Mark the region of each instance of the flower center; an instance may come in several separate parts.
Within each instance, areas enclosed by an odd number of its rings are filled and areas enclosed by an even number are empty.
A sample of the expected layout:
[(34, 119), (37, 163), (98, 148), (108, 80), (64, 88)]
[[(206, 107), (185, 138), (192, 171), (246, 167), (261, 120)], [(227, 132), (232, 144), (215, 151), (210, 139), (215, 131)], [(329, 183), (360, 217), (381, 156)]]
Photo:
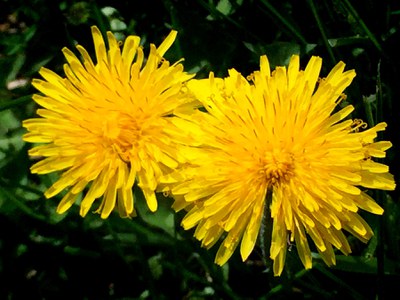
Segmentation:
[(293, 154), (287, 152), (282, 150), (276, 150), (276, 149), (271, 152), (266, 152), (264, 157), (262, 161), (262, 167), (260, 171), (266, 181), (267, 181), (268, 185), (275, 185), (283, 181), (288, 181), (294, 173), (294, 163)]
[(130, 161), (130, 156), (131, 150), (137, 148), (141, 134), (141, 129), (137, 121), (132, 117), (122, 113), (118, 112), (112, 112), (107, 115), (102, 122), (102, 133), (105, 140), (108, 146), (112, 148), (121, 158), (123, 160), (127, 162)]

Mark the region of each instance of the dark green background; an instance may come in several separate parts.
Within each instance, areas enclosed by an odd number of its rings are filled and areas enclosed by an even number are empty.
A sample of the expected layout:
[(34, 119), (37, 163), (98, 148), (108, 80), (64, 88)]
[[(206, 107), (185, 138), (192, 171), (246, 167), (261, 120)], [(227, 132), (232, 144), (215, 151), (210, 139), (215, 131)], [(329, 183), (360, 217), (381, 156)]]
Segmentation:
[[(261, 250), (257, 247), (247, 262), (242, 263), (237, 252), (222, 269), (213, 263), (216, 249), (202, 250), (190, 231), (185, 232), (179, 225), (182, 215), (173, 213), (170, 208), (171, 200), (160, 197), (160, 208), (154, 216), (145, 207), (140, 190), (136, 192), (139, 217), (131, 220), (119, 218), (115, 213), (105, 222), (93, 213), (81, 219), (76, 205), (65, 215), (56, 215), (55, 209), (59, 199), (44, 200), (43, 191), (57, 178), (56, 174), (39, 176), (28, 173), (32, 162), (26, 155), (30, 145), (22, 142), (21, 120), (35, 116), (36, 107), (31, 98), (34, 89), (29, 84), (41, 67), (45, 66), (62, 75), (63, 56), (60, 49), (65, 46), (73, 50), (77, 41), (93, 53), (90, 25), (96, 25), (104, 32), (111, 29), (121, 38), (132, 33), (141, 36), (146, 50), (150, 41), (158, 45), (172, 28), (178, 30), (178, 38), (165, 57), (173, 62), (184, 56), (185, 69), (204, 79), (212, 69), (218, 76), (225, 76), (228, 69), (234, 67), (245, 76), (257, 69), (260, 55), (267, 54), (272, 66), (287, 64), (290, 54), (300, 54), (303, 68), (312, 54), (321, 56), (324, 62), (322, 77), (339, 61), (343, 60), (349, 69), (355, 68), (357, 76), (347, 91), (347, 102), (357, 107), (352, 118), (361, 118), (371, 126), (385, 120), (390, 127), (378, 138), (392, 141), (394, 145), (385, 160), (395, 177), (399, 178), (399, 133), (400, 9), (399, 1), (376, 0), (324, 0), (272, 1), (262, 0), (108, 1), (0, 0), (0, 299), (382, 299), (392, 293), (397, 293), (400, 280), (400, 216), (398, 192), (372, 192), (375, 198), (386, 209), (382, 217), (361, 213), (377, 234), (366, 245), (349, 236), (353, 252), (348, 258), (338, 254), (336, 267), (329, 268), (316, 258), (312, 271), (304, 271), (294, 247), (288, 254), (286, 267), (281, 278), (274, 278), (262, 264)], [(18, 82), (22, 83), (17, 87), (9, 86)]]

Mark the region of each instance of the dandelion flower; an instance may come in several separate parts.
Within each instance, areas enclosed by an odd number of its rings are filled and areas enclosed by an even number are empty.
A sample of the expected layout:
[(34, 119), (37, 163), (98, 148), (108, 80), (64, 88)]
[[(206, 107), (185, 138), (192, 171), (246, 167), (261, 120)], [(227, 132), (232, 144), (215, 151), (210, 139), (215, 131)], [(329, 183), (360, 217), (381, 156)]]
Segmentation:
[(92, 30), (96, 62), (92, 61), (87, 51), (81, 45), (77, 46), (81, 60), (66, 48), (62, 50), (67, 62), (64, 66), (65, 79), (48, 69), (42, 68), (39, 73), (45, 80), (34, 79), (32, 85), (43, 94), (34, 94), (33, 99), (42, 107), (37, 110), (38, 118), (24, 120), (23, 125), (28, 131), (24, 136), (25, 141), (37, 144), (29, 152), (29, 156), (43, 158), (31, 167), (32, 173), (43, 174), (54, 172), (62, 173), (59, 178), (44, 194), (48, 199), (66, 191), (57, 209), (58, 214), (65, 212), (82, 196), (79, 213), (84, 217), (98, 199), (97, 212), (106, 219), (116, 206), (121, 216), (133, 216), (135, 212), (132, 188), (136, 182), (142, 190), (150, 210), (155, 211), (157, 207), (155, 192), (160, 176), (165, 172), (175, 169), (182, 159), (173, 133), (179, 131), (171, 121), (174, 110), (190, 104), (191, 100), (184, 91), (186, 83), (193, 76), (184, 72), (180, 60), (172, 65), (162, 57), (174, 41), (178, 32), (172, 30), (159, 47), (150, 44), (150, 52), (146, 61), (139, 37), (128, 35), (121, 50), (119, 43), (111, 32), (107, 32), (108, 49), (98, 28), (93, 25)]
[[(226, 263), (240, 242), (241, 259), (246, 260), (255, 246), (259, 234), (265, 206), (268, 205), (272, 227), (271, 239), (269, 254), (273, 262), (273, 272), (277, 277), (283, 270), (288, 243), (294, 243), (300, 258), (305, 268), (312, 268), (311, 250), (307, 240), (309, 234), (323, 260), (329, 265), (335, 264), (334, 247), (346, 255), (351, 252), (344, 230), (366, 243), (374, 233), (358, 213), (359, 208), (375, 214), (383, 214), (383, 209), (366, 193), (366, 189), (394, 190), (395, 182), (386, 165), (373, 161), (374, 157), (383, 158), (391, 143), (386, 141), (375, 142), (378, 133), (386, 128), (385, 122), (366, 130), (364, 122), (347, 118), (355, 108), (350, 105), (340, 108), (340, 104), (345, 96), (343, 92), (355, 76), (354, 70), (344, 71), (345, 63), (339, 62), (325, 78), (319, 78), (322, 61), (320, 57), (312, 57), (304, 71), (299, 69), (299, 56), (293, 56), (287, 68), (279, 67), (271, 73), (267, 56), (262, 56), (260, 60), (260, 70), (255, 72), (247, 79), (233, 69), (229, 70), (229, 76), (224, 79), (215, 78), (211, 72), (209, 79), (191, 81), (188, 86), (203, 104), (206, 112), (198, 111), (186, 119), (194, 128), (193, 133), (197, 141), (196, 147), (202, 150), (192, 166), (187, 166), (177, 173), (164, 176), (163, 183), (172, 185), (171, 192), (177, 199), (174, 205), (177, 210), (185, 207), (188, 211), (181, 223), (185, 229), (196, 227), (194, 236), (202, 242), (202, 246), (209, 248), (222, 239), (215, 261), (220, 265)], [(272, 198), (267, 202), (269, 192)]]

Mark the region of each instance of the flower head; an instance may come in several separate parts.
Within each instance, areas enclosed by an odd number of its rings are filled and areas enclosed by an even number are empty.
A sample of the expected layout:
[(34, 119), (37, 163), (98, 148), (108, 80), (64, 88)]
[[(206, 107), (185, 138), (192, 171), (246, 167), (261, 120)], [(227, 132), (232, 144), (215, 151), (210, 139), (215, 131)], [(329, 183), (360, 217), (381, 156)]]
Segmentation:
[(180, 62), (171, 65), (162, 57), (175, 40), (177, 32), (172, 30), (158, 48), (151, 43), (147, 61), (140, 45), (140, 38), (136, 36), (127, 36), (121, 52), (119, 43), (111, 32), (107, 32), (108, 49), (98, 27), (92, 27), (92, 32), (97, 62), (93, 62), (88, 53), (82, 46), (78, 45), (77, 49), (82, 57), (81, 61), (68, 48), (62, 49), (67, 62), (64, 66), (65, 79), (45, 68), (40, 69), (40, 73), (44, 80), (34, 79), (33, 84), (43, 95), (37, 94), (32, 98), (43, 107), (37, 110), (38, 118), (25, 120), (22, 125), (29, 131), (24, 136), (25, 141), (42, 144), (36, 146), (29, 151), (30, 156), (43, 158), (30, 168), (33, 173), (42, 174), (61, 171), (62, 175), (45, 193), (47, 199), (67, 190), (56, 211), (62, 213), (69, 209), (84, 191), (84, 195), (80, 205), (80, 215), (85, 216), (96, 199), (101, 199), (97, 211), (106, 219), (116, 206), (122, 216), (130, 216), (135, 214), (132, 187), (136, 181), (143, 192), (150, 210), (154, 211), (158, 208), (154, 191), (162, 174), (177, 167), (182, 160), (177, 141), (180, 137), (173, 134), (180, 131), (172, 122), (174, 110), (184, 107), (192, 101), (184, 91), (186, 82), (193, 76), (185, 73)]
[(366, 192), (365, 188), (393, 190), (395, 183), (386, 165), (373, 161), (374, 157), (383, 158), (391, 143), (386, 141), (374, 142), (378, 131), (385, 130), (386, 124), (382, 123), (365, 130), (364, 122), (347, 118), (354, 109), (350, 104), (340, 109), (339, 105), (344, 96), (343, 92), (355, 76), (354, 70), (344, 71), (345, 63), (339, 62), (325, 78), (319, 78), (322, 61), (319, 57), (312, 57), (304, 71), (299, 69), (299, 56), (293, 56), (287, 68), (279, 66), (271, 73), (267, 57), (263, 55), (260, 60), (260, 70), (253, 73), (248, 80), (234, 69), (229, 70), (229, 76), (224, 79), (214, 78), (211, 72), (209, 79), (190, 82), (188, 86), (203, 104), (207, 112), (197, 111), (187, 119), (200, 152), (191, 166), (187, 166), (178, 173), (168, 175), (163, 178), (164, 182), (172, 185), (172, 193), (176, 198), (175, 209), (186, 207), (188, 212), (181, 223), (185, 229), (196, 227), (195, 236), (206, 247), (212, 247), (222, 236), (223, 240), (216, 255), (216, 263), (222, 265), (227, 261), (240, 243), (240, 252), (243, 260), (247, 259), (256, 244), (264, 211), (269, 211), (273, 226), (271, 240), (269, 255), (273, 262), (274, 275), (280, 275), (283, 270), (288, 243), (295, 243), (300, 258), (306, 269), (312, 267), (310, 246), (307, 241), (307, 233), (311, 238), (322, 259), (329, 265), (335, 264), (334, 246), (345, 254), (352, 252), (343, 229), (366, 243), (374, 233), (358, 213), (359, 208), (375, 214), (382, 214), (383, 210)]

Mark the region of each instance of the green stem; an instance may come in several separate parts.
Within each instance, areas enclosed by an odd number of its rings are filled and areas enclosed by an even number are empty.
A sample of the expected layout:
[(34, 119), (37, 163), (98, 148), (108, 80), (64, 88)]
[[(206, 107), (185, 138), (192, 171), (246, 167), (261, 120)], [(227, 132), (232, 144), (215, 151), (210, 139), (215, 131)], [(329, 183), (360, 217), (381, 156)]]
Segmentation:
[(307, 43), (306, 41), (297, 29), (280, 14), (267, 0), (262, 0), (261, 2), (277, 19), (294, 35), (302, 44), (306, 45)]
[(48, 219), (45, 217), (34, 212), (30, 207), (26, 205), (15, 196), (11, 193), (9, 192), (5, 189), (0, 189), (0, 194), (3, 194), (5, 197), (6, 198), (14, 203), (16, 207), (17, 207), (27, 215), (35, 219), (48, 223), (50, 223)]
[(327, 36), (322, 23), (319, 17), (318, 12), (313, 0), (309, 0), (307, 1), (310, 7), (315, 19), (320, 32), (324, 43), (330, 57), (333, 63), (336, 63), (336, 61), (332, 48), (329, 43)]
[(27, 95), (16, 99), (5, 101), (0, 103), (0, 111), (1, 111), (23, 104), (27, 103), (32, 100), (32, 96), (31, 95)]
[(342, 0), (340, 1), (344, 4), (348, 11), (354, 18), (359, 24), (379, 52), (383, 53), (383, 50), (379, 42), (376, 38), (375, 36), (369, 29), (365, 23), (361, 18), (358, 13), (351, 4), (348, 0)]
[(376, 124), (382, 121), (383, 119), (383, 98), (382, 89), (381, 74), (380, 69), (381, 65), (381, 61), (379, 60), (377, 67), (377, 81), (376, 88), (377, 100), (376, 119), (375, 117)]
[(250, 36), (254, 39), (258, 41), (260, 41), (260, 38), (256, 35), (249, 31), (245, 31), (247, 30), (239, 23), (232, 18), (226, 15), (225, 15), (216, 9), (215, 6), (203, 0), (198, 0), (198, 3), (209, 11), (213, 16), (217, 16), (225, 19), (243, 32)]
[[(384, 235), (384, 218), (379, 218), (377, 229), (378, 236), (376, 252), (377, 260), (377, 300), (381, 299), (385, 299), (384, 282), (385, 270), (384, 261), (384, 242), (385, 244)], [(377, 81), (376, 85), (377, 103), (376, 116), (375, 118), (376, 124), (383, 120), (383, 101), (382, 86), (380, 68), (380, 60), (377, 67)], [(380, 206), (384, 208), (384, 191), (376, 191), (377, 198), (377, 202)]]
[[(179, 31), (181, 27), (179, 23), (179, 19), (177, 15), (178, 14), (174, 5), (170, 0), (167, 0), (163, 2), (163, 3), (167, 11), (169, 11), (171, 21), (172, 25), (172, 29), (178, 30)], [(176, 50), (177, 56), (178, 57), (180, 58), (184, 56), (183, 53), (180, 41), (178, 39), (174, 42), (174, 46)]]
[(375, 126), (375, 122), (372, 109), (371, 104), (368, 100), (368, 98), (364, 96), (363, 99), (363, 105), (365, 110), (367, 121), (369, 127), (373, 127)]

